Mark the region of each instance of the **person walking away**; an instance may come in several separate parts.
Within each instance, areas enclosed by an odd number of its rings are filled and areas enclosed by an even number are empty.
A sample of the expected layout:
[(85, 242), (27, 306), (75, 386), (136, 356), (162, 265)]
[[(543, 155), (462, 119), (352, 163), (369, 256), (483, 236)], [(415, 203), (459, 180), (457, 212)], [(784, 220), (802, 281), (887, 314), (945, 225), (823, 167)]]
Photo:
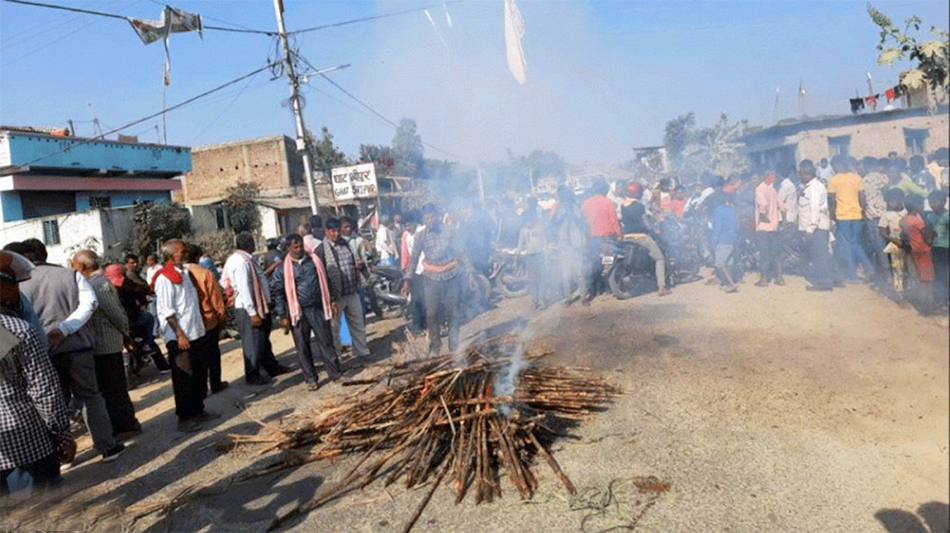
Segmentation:
[(765, 175), (755, 190), (755, 233), (759, 254), (760, 277), (755, 286), (766, 287), (771, 281), (780, 286), (785, 285), (780, 257), (781, 251), (781, 244), (779, 239), (780, 203), (778, 195), (774, 185), (776, 177), (774, 171)]
[(737, 214), (732, 204), (732, 195), (725, 193), (718, 193), (706, 201), (711, 205), (712, 211), (711, 219), (712, 225), (712, 244), (714, 252), (714, 270), (719, 278), (724, 291), (728, 293), (734, 293), (738, 291), (738, 287), (734, 280), (731, 270), (732, 262), (732, 257), (738, 237), (738, 227)]
[[(251, 385), (265, 385), (272, 382), (272, 378), (289, 371), (278, 363), (273, 353), (270, 337), (272, 322), (270, 315), (270, 292), (266, 277), (261, 268), (251, 255), (255, 248), (254, 237), (249, 231), (236, 234), (235, 240), (236, 250), (225, 263), (222, 276), (222, 284), (229, 301), (233, 300), (236, 320), (241, 337), (245, 371), (245, 382)], [(261, 374), (264, 370), (269, 376)]]
[(950, 215), (945, 207), (948, 197), (946, 189), (933, 192), (927, 197), (932, 210), (929, 214), (928, 226), (933, 230), (933, 239), (931, 252), (934, 266), (935, 281), (934, 286), (934, 296), (936, 304), (942, 307), (948, 307), (948, 282), (950, 282), (950, 269), (948, 269), (948, 260), (950, 260)]
[(309, 389), (316, 391), (320, 386), (314, 359), (312, 333), (315, 338), (316, 355), (331, 380), (336, 381), (342, 374), (333, 342), (331, 323), (334, 314), (326, 271), (322, 262), (316, 254), (305, 252), (303, 240), (299, 235), (289, 235), (286, 240), (287, 252), (281, 267), (274, 274), (274, 285), (277, 290), (276, 311), (282, 329), (293, 332), (293, 338), (301, 371)]
[(90, 320), (98, 304), (94, 289), (83, 276), (72, 270), (46, 263), (47, 253), (45, 245), (35, 239), (32, 243), (32, 254), (36, 266), (29, 279), (20, 284), (21, 290), (31, 303), (44, 328), (50, 351), (50, 357), (59, 368), (61, 381), (81, 407), (86, 425), (92, 437), (94, 446), (101, 455), (104, 462), (115, 461), (124, 451), (125, 447), (113, 438), (113, 429), (106, 406), (97, 381), (94, 349), (95, 345), (95, 334)]
[(805, 288), (810, 291), (829, 291), (833, 290), (834, 280), (830, 268), (830, 256), (828, 251), (830, 228), (830, 223), (827, 188), (816, 176), (814, 164), (810, 160), (804, 159), (799, 166), (799, 177), (803, 187), (802, 193), (799, 198), (799, 228), (806, 236), (809, 248), (810, 270), (806, 278), (812, 284)]
[(198, 343), (206, 348), (203, 354), (207, 379), (212, 395), (227, 388), (229, 383), (221, 379), (221, 360), (220, 341), (221, 331), (224, 325), (226, 307), (221, 288), (213, 272), (197, 264), (203, 254), (201, 248), (196, 245), (188, 244), (186, 248), (185, 257), (185, 267), (190, 274), (199, 298), (199, 303), (205, 334)]
[[(340, 218), (341, 225), (340, 232), (341, 236), (345, 239), (354, 257), (363, 282), (366, 280), (369, 273), (367, 251), (365, 247), (365, 240), (356, 229), (357, 224), (355, 220), (347, 215)], [(363, 312), (365, 317), (366, 312), (365, 301), (365, 285), (361, 282), (358, 286), (358, 291)], [(392, 231), (394, 236), (398, 235), (398, 227)]]
[(901, 221), (902, 232), (907, 238), (910, 244), (912, 258), (916, 268), (918, 283), (918, 292), (920, 303), (920, 310), (922, 314), (931, 314), (934, 310), (934, 294), (933, 290), (934, 268), (931, 252), (934, 235), (932, 229), (927, 226), (923, 219), (923, 207), (924, 199), (920, 195), (910, 194), (905, 196), (904, 203), (907, 213)]
[(624, 241), (631, 241), (647, 250), (654, 263), (659, 296), (671, 295), (671, 291), (667, 282), (665, 266), (665, 258), (659, 246), (651, 235), (651, 228), (646, 215), (646, 205), (642, 202), (643, 188), (638, 182), (630, 182), (625, 191), (626, 197), (622, 209), (622, 217), (623, 237)]
[(537, 211), (537, 202), (529, 205), (520, 231), (517, 252), (524, 262), (526, 271), (528, 290), (534, 309), (540, 310), (546, 307), (545, 295), (542, 290), (545, 276), (544, 267), (544, 254), (546, 245), (545, 232), (541, 219)]
[(573, 190), (569, 187), (562, 184), (557, 188), (558, 202), (554, 209), (551, 224), (555, 250), (558, 258), (560, 290), (565, 306), (570, 306), (579, 298), (587, 297), (589, 290), (585, 274), (584, 265), (587, 230), (583, 215), (577, 204)]
[(391, 223), (389, 216), (382, 216), (375, 240), (375, 248), (379, 257), (379, 262), (380, 266), (393, 267), (397, 266), (397, 257), (398, 253), (395, 242), (394, 230), (390, 227)]
[(338, 218), (330, 218), (325, 223), (326, 237), (315, 253), (323, 263), (327, 274), (331, 300), (336, 308), (333, 319), (333, 341), (338, 357), (342, 352), (342, 343), (340, 339), (341, 315), (345, 316), (352, 342), (353, 352), (358, 361), (364, 361), (371, 355), (367, 344), (365, 326), (365, 315), (359, 293), (360, 271), (366, 265), (358, 264), (345, 238), (340, 235), (341, 223)]
[(884, 195), (886, 203), (886, 209), (879, 218), (878, 227), (880, 236), (885, 243), (882, 252), (890, 259), (889, 263), (892, 276), (892, 285), (898, 297), (903, 298), (905, 283), (906, 256), (901, 237), (901, 221), (906, 214), (903, 203), (904, 197), (903, 191), (897, 188), (887, 189)]
[(435, 204), (429, 203), (422, 207), (422, 215), (425, 229), (416, 236), (411, 257), (404, 275), (403, 292), (408, 292), (408, 280), (415, 276), (417, 266), (421, 264), (423, 268), (426, 316), (429, 341), (429, 356), (438, 356), (442, 345), (441, 335), (443, 322), (448, 324), (448, 338), (449, 350), (454, 352), (459, 346), (459, 310), (461, 290), (461, 276), (463, 272), (471, 272), (466, 256), (453, 230), (445, 225), (441, 219), (441, 210)]
[(172, 383), (178, 421), (178, 430), (182, 432), (194, 432), (200, 430), (203, 422), (216, 419), (221, 415), (204, 410), (204, 400), (206, 396), (207, 373), (203, 356), (206, 349), (202, 342), (206, 332), (202, 318), (200, 302), (193, 277), (185, 266), (186, 245), (179, 239), (170, 239), (163, 244), (162, 252), (167, 264), (156, 273), (153, 283), (160, 327), (166, 344), (172, 369)]
[(100, 266), (98, 256), (92, 250), (82, 250), (73, 255), (71, 262), (72, 268), (86, 279), (94, 289), (98, 303), (91, 318), (91, 322), (95, 336), (95, 369), (98, 386), (105, 403), (116, 440), (123, 441), (141, 433), (142, 428), (135, 415), (135, 410), (128, 393), (128, 388), (122, 351), (124, 346), (131, 343), (127, 317), (119, 299), (117, 291)]
[(600, 178), (594, 181), (591, 188), (592, 196), (583, 203), (582, 207), (590, 232), (588, 243), (590, 286), (590, 291), (584, 303), (588, 303), (594, 297), (601, 292), (601, 272), (600, 257), (603, 252), (610, 248), (611, 243), (622, 237), (619, 219), (613, 203), (606, 197), (609, 187), (605, 179)]
[(863, 182), (860, 176), (853, 171), (847, 157), (839, 155), (832, 158), (832, 166), (837, 173), (828, 181), (828, 201), (830, 217), (835, 221), (835, 251), (842, 265), (845, 278), (849, 281), (857, 281), (857, 267), (862, 267), (865, 280), (871, 279), (874, 269), (864, 250), (863, 244), (864, 216), (866, 205)]

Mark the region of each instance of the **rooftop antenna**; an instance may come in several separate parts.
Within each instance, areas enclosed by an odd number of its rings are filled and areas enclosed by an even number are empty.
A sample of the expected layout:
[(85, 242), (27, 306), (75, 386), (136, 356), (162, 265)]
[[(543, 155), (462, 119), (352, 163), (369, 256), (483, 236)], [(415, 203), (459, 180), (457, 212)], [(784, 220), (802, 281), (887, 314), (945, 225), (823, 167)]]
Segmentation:
[(97, 137), (102, 135), (102, 129), (100, 123), (96, 114), (95, 108), (91, 102), (87, 102), (88, 106), (91, 110), (93, 118), (94, 133)]

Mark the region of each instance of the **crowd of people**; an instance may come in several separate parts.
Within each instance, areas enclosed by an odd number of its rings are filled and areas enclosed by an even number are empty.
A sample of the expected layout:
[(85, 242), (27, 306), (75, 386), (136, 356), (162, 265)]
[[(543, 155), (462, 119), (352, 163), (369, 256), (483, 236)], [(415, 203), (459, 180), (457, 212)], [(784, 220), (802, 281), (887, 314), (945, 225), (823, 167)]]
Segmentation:
[[(334, 381), (369, 360), (364, 297), (371, 267), (401, 271), (401, 292), (408, 300), (410, 333), (427, 331), (430, 356), (440, 353), (444, 335), (450, 351), (458, 348), (460, 325), (477, 277), (495, 275), (500, 249), (517, 258), (534, 307), (589, 301), (603, 289), (601, 255), (618, 241), (638, 245), (652, 261), (659, 297), (671, 292), (662, 222), (688, 219), (699, 230), (690, 233), (690, 245), (715, 274), (710, 281), (733, 293), (745, 272), (735, 264), (737, 256), (753, 247), (758, 287), (785, 284), (790, 250), (801, 252), (809, 291), (830, 291), (843, 284), (884, 280), (897, 294), (912, 293), (922, 313), (946, 309), (948, 273), (947, 149), (935, 151), (927, 165), (921, 156), (854, 159), (842, 156), (730, 179), (712, 175), (691, 186), (666, 178), (655, 183), (597, 181), (581, 193), (566, 184), (558, 187), (555, 198), (502, 199), (485, 206), (476, 201), (451, 204), (448, 209), (431, 202), (418, 210), (381, 218), (373, 239), (362, 236), (355, 219), (313, 216), (294, 233), (268, 243), (262, 256), (252, 233), (240, 232), (222, 268), (197, 245), (171, 238), (161, 245), (161, 258), (149, 255), (142, 269), (137, 255), (126, 255), (124, 262), (107, 264), (92, 249), (75, 252), (68, 268), (47, 263), (47, 248), (37, 239), (5, 244), (0, 261), (0, 493), (29, 493), (58, 485), (61, 464), (72, 462), (77, 449), (70, 428), (70, 413), (79, 413), (104, 463), (120, 459), (124, 441), (143, 432), (128, 393), (127, 367), (148, 356), (163, 375), (171, 375), (178, 431), (195, 433), (220, 415), (205, 409), (205, 398), (230, 386), (222, 379), (220, 341), (231, 326), (239, 333), (247, 386), (268, 386), (276, 376), (292, 371), (276, 359), (270, 337), (275, 325), (292, 335), (299, 368), (309, 390), (319, 389), (318, 366)], [(343, 365), (344, 327), (353, 356)]]

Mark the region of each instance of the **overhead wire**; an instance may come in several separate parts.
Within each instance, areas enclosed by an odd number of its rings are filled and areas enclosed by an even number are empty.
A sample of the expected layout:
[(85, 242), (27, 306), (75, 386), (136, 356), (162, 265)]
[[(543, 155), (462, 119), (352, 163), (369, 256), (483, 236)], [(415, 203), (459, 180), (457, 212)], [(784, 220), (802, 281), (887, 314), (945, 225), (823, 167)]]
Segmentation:
[(270, 63), (258, 69), (232, 80), (179, 103), (147, 116), (128, 123), (122, 126), (102, 133), (96, 136), (73, 143), (62, 149), (42, 156), (36, 159), (17, 166), (29, 166), (37, 162), (59, 154), (81, 145), (98, 140), (102, 140), (107, 136), (137, 125), (182, 107), (202, 98), (253, 76), (271, 68)]
[[(117, 19), (127, 20), (128, 17), (118, 14), (73, 7), (29, 1), (30, 0), (3, 0), (7, 2), (45, 8), (62, 10), (79, 13)], [(202, 29), (230, 32), (258, 34), (272, 36), (278, 33), (273, 31), (236, 28), (228, 28), (219, 26), (207, 25), (202, 25)]]
[[(368, 104), (364, 102), (325, 74), (321, 73), (321, 77), (365, 109), (387, 124), (398, 130), (400, 126), (388, 118), (383, 115)], [(453, 153), (425, 141), (422, 141), (422, 144), (438, 152), (457, 159), (461, 159), (461, 157)], [(320, 71), (315, 67), (304, 57), (299, 54), (295, 56), (305, 64), (315, 71)]]
[(359, 18), (340, 22), (321, 25), (287, 32), (287, 35), (305, 33), (343, 26), (348, 25), (375, 20), (393, 17), (401, 15), (423, 11), (434, 8), (457, 3), (465, 1), (466, 0), (449, 0), (449, 1), (430, 4), (422, 7), (409, 9), (401, 11)]

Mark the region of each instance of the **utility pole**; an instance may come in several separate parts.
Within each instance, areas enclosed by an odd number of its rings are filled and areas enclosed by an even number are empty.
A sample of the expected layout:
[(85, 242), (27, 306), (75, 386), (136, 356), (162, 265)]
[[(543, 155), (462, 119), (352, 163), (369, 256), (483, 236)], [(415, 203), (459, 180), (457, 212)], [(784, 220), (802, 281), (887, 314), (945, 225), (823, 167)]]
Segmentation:
[(307, 185), (312, 214), (318, 214), (318, 208), (310, 154), (306, 144), (304, 120), (302, 116), (298, 90), (299, 82), (295, 73), (288, 43), (283, 14), (282, 0), (274, 0), (280, 38), (283, 48), (285, 66), (291, 91), (291, 102), (294, 115), (297, 136), (296, 141), (297, 150), (301, 154), (304, 168), (305, 180)]

